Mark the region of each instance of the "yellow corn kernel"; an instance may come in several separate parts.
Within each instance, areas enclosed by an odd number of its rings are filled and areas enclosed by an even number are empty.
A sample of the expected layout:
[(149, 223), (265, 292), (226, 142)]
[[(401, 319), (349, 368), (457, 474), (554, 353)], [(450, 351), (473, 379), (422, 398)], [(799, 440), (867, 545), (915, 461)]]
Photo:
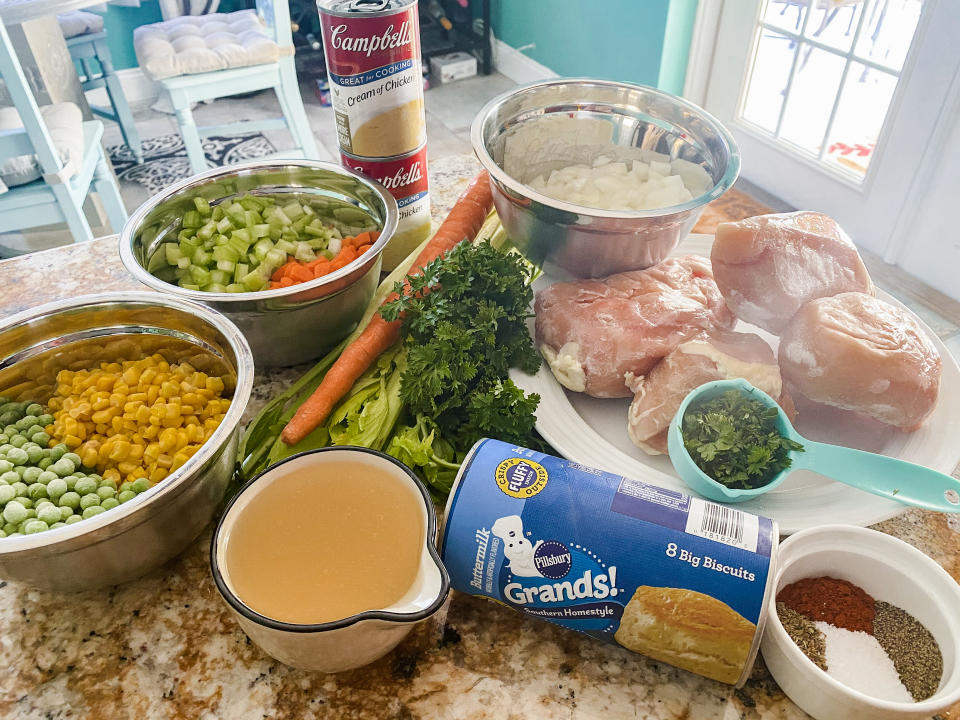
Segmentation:
[(132, 460), (140, 461), (145, 450), (146, 444), (140, 440), (135, 440), (131, 445), (129, 457)]
[(65, 444), (72, 450), (78, 448), (82, 443), (81, 438), (75, 435), (66, 435), (63, 439), (64, 444)]
[(123, 381), (129, 386), (133, 386), (138, 384), (140, 376), (140, 370), (135, 366), (129, 366), (124, 371), (122, 375)]
[(120, 461), (124, 460), (129, 456), (131, 445), (128, 441), (121, 440), (116, 442), (114, 448), (109, 454), (109, 459), (115, 461)]
[(114, 416), (110, 422), (110, 426), (114, 433), (119, 433), (123, 431), (123, 422), (122, 417), (118, 416)]
[(116, 468), (111, 467), (106, 469), (102, 474), (103, 479), (111, 479), (119, 483), (122, 476)]
[(207, 378), (206, 384), (206, 388), (216, 393), (221, 393), (224, 389), (224, 382), (220, 377), (212, 376)]
[(172, 464), (172, 456), (162, 453), (157, 460), (157, 466), (166, 470), (169, 469)]
[(158, 387), (154, 385), (150, 385), (146, 390), (147, 398), (147, 404), (151, 406), (155, 404), (159, 396), (160, 392)]
[(108, 408), (99, 410), (93, 413), (90, 418), (95, 424), (102, 425), (108, 424), (116, 414), (116, 408), (108, 407)]
[(152, 440), (158, 437), (158, 436), (162, 428), (158, 425), (150, 424), (142, 429), (141, 433), (145, 439)]
[(116, 362), (110, 363), (105, 363), (101, 365), (102, 369), (106, 372), (116, 374), (121, 372), (122, 368), (121, 364)]
[(135, 418), (137, 422), (141, 425), (147, 425), (150, 421), (150, 409), (145, 405), (140, 405), (136, 410), (135, 414)]
[(158, 467), (149, 474), (148, 478), (153, 485), (163, 480), (167, 476), (169, 471), (166, 469)]
[(94, 380), (95, 386), (97, 390), (106, 391), (110, 391), (113, 387), (116, 381), (116, 377), (108, 374), (106, 375), (102, 375)]
[(174, 454), (172, 464), (170, 469), (172, 473), (173, 472), (181, 467), (189, 460), (189, 456), (183, 453), (179, 452)]
[(175, 428), (168, 428), (161, 431), (158, 439), (161, 450), (165, 453), (172, 452), (176, 446), (177, 433)]
[(162, 452), (159, 442), (152, 442), (143, 450), (143, 461), (147, 463), (155, 463), (157, 459)]
[(96, 447), (91, 447), (87, 443), (79, 454), (81, 459), (81, 463), (86, 467), (94, 467), (97, 463), (99, 459), (99, 455)]

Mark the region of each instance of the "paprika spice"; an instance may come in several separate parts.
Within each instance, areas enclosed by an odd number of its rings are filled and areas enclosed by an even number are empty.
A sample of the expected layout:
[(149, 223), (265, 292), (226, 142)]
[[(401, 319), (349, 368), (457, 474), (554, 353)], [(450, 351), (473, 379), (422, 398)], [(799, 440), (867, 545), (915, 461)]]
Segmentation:
[(861, 588), (847, 581), (829, 577), (803, 578), (785, 587), (777, 595), (777, 601), (783, 603), (789, 608), (815, 621), (823, 621), (840, 628), (873, 634), (875, 613), (875, 600)]

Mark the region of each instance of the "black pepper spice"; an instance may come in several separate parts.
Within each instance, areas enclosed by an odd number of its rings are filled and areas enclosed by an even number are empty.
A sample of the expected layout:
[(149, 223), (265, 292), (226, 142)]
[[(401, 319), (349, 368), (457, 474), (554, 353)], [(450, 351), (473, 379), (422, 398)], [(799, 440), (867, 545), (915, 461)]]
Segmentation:
[(804, 654), (822, 670), (827, 671), (825, 656), (826, 642), (824, 634), (814, 624), (810, 619), (790, 608), (782, 602), (776, 602), (776, 608), (779, 619), (792, 640)]
[(943, 670), (943, 660), (939, 646), (927, 628), (906, 611), (889, 603), (877, 601), (874, 625), (874, 635), (893, 662), (903, 684), (917, 702), (932, 696), (938, 690)]

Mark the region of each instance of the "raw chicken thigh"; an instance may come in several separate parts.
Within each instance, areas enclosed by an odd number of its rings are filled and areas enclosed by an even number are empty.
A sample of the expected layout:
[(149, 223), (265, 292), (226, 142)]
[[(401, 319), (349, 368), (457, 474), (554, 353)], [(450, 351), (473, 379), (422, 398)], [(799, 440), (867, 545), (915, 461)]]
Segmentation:
[(772, 349), (762, 338), (752, 333), (742, 333), (723, 330), (714, 330), (681, 344), (655, 366), (646, 376), (634, 379), (631, 385), (636, 394), (628, 412), (628, 433), (635, 444), (649, 454), (667, 453), (667, 432), (669, 425), (687, 394), (702, 384), (718, 380), (743, 378), (781, 403), (792, 419), (794, 412), (793, 403), (783, 390), (780, 371)]
[(813, 401), (857, 412), (905, 430), (913, 430), (920, 426), (936, 405), (941, 375), (941, 356), (913, 315), (907, 311), (864, 293), (851, 292), (813, 301), (801, 308), (783, 331), (779, 352), (779, 361), (783, 378), (789, 385)]
[(834, 220), (820, 213), (803, 211), (794, 213), (762, 215), (737, 222), (721, 223), (717, 228), (711, 258), (716, 281), (730, 309), (741, 319), (778, 334), (800, 307), (811, 300), (850, 291), (874, 294), (872, 282), (854, 244)]
[(627, 373), (637, 376), (647, 373), (655, 363), (685, 341), (706, 330), (731, 327), (736, 320), (725, 305), (713, 277), (708, 259), (697, 255), (667, 260), (648, 269), (616, 274), (604, 279), (557, 283), (538, 293), (535, 302), (537, 345), (558, 381), (567, 388), (596, 397), (626, 397), (632, 394), (626, 384)]

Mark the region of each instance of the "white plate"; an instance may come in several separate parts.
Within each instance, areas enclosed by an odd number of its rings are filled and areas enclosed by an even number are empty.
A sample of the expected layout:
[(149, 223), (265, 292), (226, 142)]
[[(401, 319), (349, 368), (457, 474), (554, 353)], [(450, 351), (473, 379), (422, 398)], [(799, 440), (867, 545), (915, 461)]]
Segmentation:
[[(516, 371), (511, 374), (518, 387), (541, 395), (536, 427), (553, 448), (570, 460), (665, 487), (689, 491), (675, 473), (667, 455), (648, 456), (632, 443), (625, 428), (630, 399), (600, 399), (569, 391), (559, 385), (544, 362), (535, 376)], [(944, 360), (938, 405), (923, 427), (911, 434), (827, 408), (809, 408), (796, 397), (799, 413), (796, 428), (805, 437), (882, 453), (951, 474), (960, 460), (960, 443), (956, 439), (960, 430), (960, 370), (938, 337), (922, 323)], [(907, 506), (834, 482), (813, 472), (797, 470), (775, 490), (737, 506), (745, 510), (777, 520), (782, 533), (787, 534), (817, 525), (837, 523), (867, 526), (903, 512)], [(700, 254), (709, 257), (713, 236), (691, 234), (672, 255)], [(777, 350), (778, 338), (739, 320), (737, 330), (757, 332)], [(543, 274), (533, 286), (539, 290), (560, 279)], [(896, 299), (879, 290), (879, 297), (903, 307)]]

